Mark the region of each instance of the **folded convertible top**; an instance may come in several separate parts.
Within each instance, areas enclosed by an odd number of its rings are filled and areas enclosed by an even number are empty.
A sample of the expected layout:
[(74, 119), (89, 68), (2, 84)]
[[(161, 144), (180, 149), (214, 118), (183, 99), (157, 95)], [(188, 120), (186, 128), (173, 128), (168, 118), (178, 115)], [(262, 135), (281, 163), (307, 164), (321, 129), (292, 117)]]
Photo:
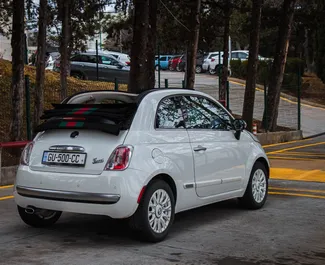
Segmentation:
[(88, 129), (99, 130), (111, 134), (118, 135), (121, 130), (129, 128), (137, 109), (137, 103), (124, 103), (122, 104), (52, 104), (54, 109), (44, 111), (44, 113), (40, 118), (46, 120), (36, 128), (35, 132), (57, 129)]

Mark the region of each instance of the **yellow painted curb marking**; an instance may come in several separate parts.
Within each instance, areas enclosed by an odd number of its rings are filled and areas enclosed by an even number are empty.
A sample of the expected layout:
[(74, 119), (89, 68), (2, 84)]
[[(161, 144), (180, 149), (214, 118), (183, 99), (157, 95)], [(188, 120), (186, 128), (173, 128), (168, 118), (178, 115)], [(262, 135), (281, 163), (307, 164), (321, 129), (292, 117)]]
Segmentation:
[(292, 180), (300, 181), (317, 182), (325, 182), (325, 171), (317, 170), (302, 170), (287, 168), (271, 168), (270, 173), (270, 177), (271, 179)]
[(269, 189), (272, 190), (289, 191), (303, 192), (318, 193), (324, 193), (325, 195), (325, 190), (321, 190), (305, 189), (289, 188), (277, 187), (269, 186)]
[(316, 143), (309, 144), (298, 146), (288, 148), (280, 149), (282, 150), (272, 151), (265, 154), (271, 155), (269, 154), (274, 154), (281, 153), (292, 150), (300, 149), (308, 147), (321, 145), (325, 144), (325, 142), (320, 142)]
[(292, 196), (303, 197), (314, 198), (325, 199), (325, 196), (317, 195), (303, 194), (299, 193), (295, 193), (279, 192), (268, 192), (268, 194), (275, 195), (283, 195)]
[(287, 156), (289, 157), (283, 156), (268, 156), (269, 159), (282, 160), (297, 160), (302, 161), (300, 160), (309, 161), (321, 161), (324, 159), (318, 158), (319, 159), (313, 158), (305, 158), (293, 157)]
[(0, 186), (0, 189), (4, 189), (13, 188), (14, 185), (9, 185), (5, 186)]
[(0, 197), (0, 201), (5, 200), (12, 199), (15, 197), (11, 195), (11, 196)]

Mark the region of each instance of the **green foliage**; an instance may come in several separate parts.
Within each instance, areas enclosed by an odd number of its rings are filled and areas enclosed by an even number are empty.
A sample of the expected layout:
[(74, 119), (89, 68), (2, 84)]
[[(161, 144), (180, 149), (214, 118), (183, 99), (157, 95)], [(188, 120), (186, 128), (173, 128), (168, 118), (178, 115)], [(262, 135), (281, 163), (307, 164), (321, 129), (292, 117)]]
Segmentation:
[(12, 0), (1, 0), (0, 3), (0, 34), (5, 35), (6, 35), (9, 33), (11, 25), (10, 16), (11, 18), (12, 8)]
[[(304, 61), (298, 58), (288, 58), (287, 61), (282, 86), (282, 90), (292, 90), (296, 91), (298, 83), (298, 76), (299, 72), (298, 71), (300, 67), (300, 76), (303, 72), (304, 68)], [(247, 70), (248, 60), (243, 61), (237, 60), (231, 60), (230, 62), (232, 77), (243, 79), (246, 79), (247, 75)], [(256, 79), (258, 84), (263, 84), (268, 82), (270, 77), (271, 63), (270, 61), (259, 61), (258, 64), (257, 75)]]
[(298, 74), (302, 75), (304, 71), (305, 67), (305, 61), (299, 58), (294, 58), (288, 57), (287, 60), (285, 69), (285, 73), (291, 73)]

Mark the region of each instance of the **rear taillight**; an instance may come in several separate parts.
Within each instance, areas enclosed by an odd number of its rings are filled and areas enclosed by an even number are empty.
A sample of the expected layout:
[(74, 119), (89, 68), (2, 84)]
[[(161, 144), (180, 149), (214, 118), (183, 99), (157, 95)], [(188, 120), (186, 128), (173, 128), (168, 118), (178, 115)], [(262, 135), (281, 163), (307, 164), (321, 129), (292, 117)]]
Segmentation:
[(214, 62), (216, 60), (213, 58), (212, 57), (211, 62)]
[(127, 65), (130, 66), (130, 62), (126, 62)]
[(133, 151), (133, 147), (128, 145), (126, 146), (120, 146), (115, 149), (109, 158), (105, 167), (104, 170), (126, 170), (129, 165)]
[(20, 163), (21, 165), (25, 165), (28, 166), (29, 164), (30, 156), (33, 148), (34, 142), (31, 142), (27, 144), (24, 149), (21, 155)]

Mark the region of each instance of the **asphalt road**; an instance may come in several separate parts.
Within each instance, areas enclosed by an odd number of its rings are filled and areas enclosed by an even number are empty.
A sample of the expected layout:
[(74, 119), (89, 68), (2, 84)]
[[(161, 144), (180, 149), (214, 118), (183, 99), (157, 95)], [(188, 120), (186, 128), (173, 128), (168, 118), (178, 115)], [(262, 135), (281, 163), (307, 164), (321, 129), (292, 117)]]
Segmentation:
[[(306, 137), (325, 132), (325, 109), (302, 104), (301, 107), (301, 127), (303, 131), (303, 136)], [(281, 98), (280, 102), (278, 120), (278, 125), (297, 129), (298, 124), (298, 110), (297, 103), (283, 98)], [(212, 76), (208, 74), (196, 74), (195, 88), (206, 93), (218, 98), (218, 80), (217, 76)], [(230, 108), (234, 113), (238, 114), (242, 113), (244, 97), (244, 86), (238, 83), (230, 82)], [(161, 71), (161, 87), (164, 87), (164, 80), (168, 78), (169, 87), (182, 87), (182, 81), (184, 78), (184, 72), (179, 72)], [(264, 109), (264, 91), (256, 91), (254, 110), (254, 118), (261, 120)], [(158, 74), (156, 71), (156, 80), (158, 80)]]
[[(219, 203), (178, 214), (169, 236), (164, 242), (153, 244), (144, 243), (137, 240), (121, 222), (112, 220), (107, 217), (64, 213), (58, 223), (51, 228), (43, 229), (37, 229), (28, 227), (20, 220), (13, 199), (0, 200), (0, 264), (8, 265), (23, 264), (39, 265), (50, 264), (86, 264), (185, 264), (189, 265), (198, 264), (233, 265), (284, 265), (288, 264), (301, 265), (325, 265), (325, 232), (324, 228), (325, 206), (323, 197), (311, 198), (299, 196), (269, 195), (268, 201), (263, 209), (255, 211), (244, 210), (238, 207), (236, 200)], [(316, 190), (320, 193), (325, 193), (325, 184), (315, 183), (276, 181), (270, 180), (270, 193), (278, 191), (299, 193), (300, 189), (313, 191), (303, 193), (317, 195)], [(0, 196), (10, 195), (11, 189), (0, 189)]]

